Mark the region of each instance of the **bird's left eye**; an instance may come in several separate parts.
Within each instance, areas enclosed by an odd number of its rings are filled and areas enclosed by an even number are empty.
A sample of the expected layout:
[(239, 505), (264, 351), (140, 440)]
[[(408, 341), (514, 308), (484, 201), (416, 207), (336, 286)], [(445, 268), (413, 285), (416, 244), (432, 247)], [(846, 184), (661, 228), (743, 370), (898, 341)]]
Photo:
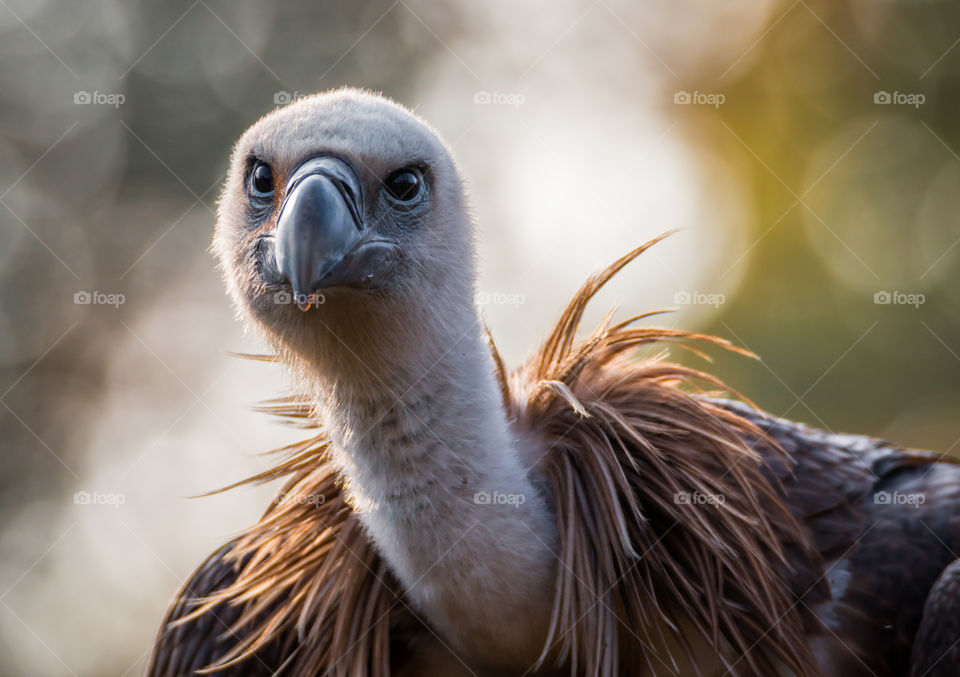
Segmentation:
[(274, 180), (273, 173), (269, 165), (262, 162), (258, 161), (253, 168), (250, 177), (250, 190), (253, 195), (260, 198), (266, 198), (271, 196), (274, 191)]
[(391, 198), (396, 202), (408, 205), (420, 197), (423, 190), (423, 177), (419, 170), (413, 167), (408, 167), (397, 170), (388, 175), (384, 183), (384, 187)]

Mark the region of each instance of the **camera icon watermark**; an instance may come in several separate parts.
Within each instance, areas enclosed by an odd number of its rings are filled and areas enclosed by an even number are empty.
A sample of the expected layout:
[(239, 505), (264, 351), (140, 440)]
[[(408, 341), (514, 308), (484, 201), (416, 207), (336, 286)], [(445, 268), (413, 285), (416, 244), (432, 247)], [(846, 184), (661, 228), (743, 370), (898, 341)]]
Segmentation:
[(97, 91), (90, 92), (83, 90), (74, 93), (73, 98), (74, 105), (110, 105), (118, 108), (125, 103), (126, 99), (125, 95), (121, 93), (105, 93)]
[(291, 92), (283, 90), (273, 93), (273, 101), (276, 106), (285, 105), (293, 102), (305, 97), (306, 95), (302, 94), (298, 91)]

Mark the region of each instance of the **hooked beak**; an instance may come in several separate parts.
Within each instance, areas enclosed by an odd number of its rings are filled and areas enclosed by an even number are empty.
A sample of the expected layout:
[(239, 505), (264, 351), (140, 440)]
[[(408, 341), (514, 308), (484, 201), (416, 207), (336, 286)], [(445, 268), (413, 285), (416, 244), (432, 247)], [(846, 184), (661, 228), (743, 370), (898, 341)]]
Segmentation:
[(363, 220), (361, 187), (355, 171), (344, 160), (331, 156), (321, 156), (306, 160), (294, 171), (288, 183), (275, 230), (275, 258), (277, 270), (292, 284), (297, 306), (306, 311), (315, 300), (320, 289), (336, 286), (367, 286), (381, 267), (378, 263), (396, 244), (371, 238)]

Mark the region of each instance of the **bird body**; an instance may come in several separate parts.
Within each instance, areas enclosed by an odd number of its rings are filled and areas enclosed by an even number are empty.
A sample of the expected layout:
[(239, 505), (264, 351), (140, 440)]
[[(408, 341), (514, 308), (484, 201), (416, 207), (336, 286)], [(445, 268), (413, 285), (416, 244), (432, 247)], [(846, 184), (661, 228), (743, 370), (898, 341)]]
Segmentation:
[[(287, 480), (261, 521), (209, 557), (180, 591), (160, 629), (147, 674), (156, 677), (210, 670), (215, 674), (370, 675), (536, 674), (541, 675), (924, 675), (954, 674), (960, 631), (955, 616), (960, 577), (950, 565), (960, 544), (960, 466), (868, 438), (829, 434), (769, 416), (747, 405), (707, 396), (696, 385), (723, 386), (706, 374), (634, 353), (647, 345), (726, 342), (684, 331), (636, 328), (637, 318), (615, 324), (609, 316), (589, 336), (578, 336), (584, 308), (602, 285), (655, 241), (637, 248), (585, 283), (539, 350), (519, 369), (507, 371), (475, 308), (473, 235), (459, 173), (435, 132), (403, 108), (371, 93), (343, 89), (300, 100), (258, 121), (237, 144), (221, 202), (214, 246), (241, 317), (265, 336), (294, 379), (294, 394), (264, 408), (316, 431), (305, 442), (284, 448), (279, 464), (249, 481)], [(904, 506), (899, 496), (924, 496)]]

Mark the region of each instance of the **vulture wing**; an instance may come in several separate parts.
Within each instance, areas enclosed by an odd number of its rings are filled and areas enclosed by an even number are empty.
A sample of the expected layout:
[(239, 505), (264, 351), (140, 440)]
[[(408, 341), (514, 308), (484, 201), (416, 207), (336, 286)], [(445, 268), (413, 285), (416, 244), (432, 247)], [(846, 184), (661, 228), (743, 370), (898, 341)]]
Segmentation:
[(948, 667), (951, 675), (960, 673), (960, 583), (960, 568), (954, 563), (960, 551), (960, 465), (933, 453), (899, 448), (884, 441), (862, 436), (834, 434), (763, 414), (741, 404), (727, 403), (723, 405), (753, 423), (789, 454), (789, 460), (766, 453), (771, 470), (782, 484), (791, 513), (811, 532), (820, 558), (816, 581), (791, 580), (793, 591), (818, 620), (813, 633), (828, 665), (844, 667), (826, 674), (865, 675), (927, 674), (917, 665)]
[[(228, 557), (234, 544), (229, 544), (207, 557), (177, 594), (164, 619), (157, 635), (146, 675), (153, 677), (180, 677), (193, 674), (219, 661), (233, 649), (243, 637), (230, 630), (240, 618), (243, 610), (226, 602), (222, 602), (185, 622), (181, 620), (197, 608), (204, 598), (233, 584), (242, 568)], [(217, 674), (239, 677), (244, 674), (253, 677), (273, 675), (283, 661), (279, 640), (255, 653), (255, 658), (223, 670)]]
[(928, 594), (916, 640), (912, 651), (910, 677), (952, 677), (957, 674), (960, 663), (960, 616), (957, 612), (960, 607), (960, 560), (956, 560), (946, 568)]
[[(408, 660), (411, 645), (429, 634), (402, 597), (402, 593), (346, 503), (327, 460), (328, 440), (321, 434), (280, 450), (287, 458), (275, 468), (246, 481), (261, 482), (284, 476), (291, 476), (261, 520), (241, 536), (206, 559), (180, 591), (161, 623), (146, 677), (186, 676), (201, 672), (232, 675), (389, 675)], [(292, 400), (286, 403), (272, 402), (266, 408), (281, 416), (291, 419), (305, 413), (302, 404)], [(304, 427), (317, 427), (304, 419)]]

